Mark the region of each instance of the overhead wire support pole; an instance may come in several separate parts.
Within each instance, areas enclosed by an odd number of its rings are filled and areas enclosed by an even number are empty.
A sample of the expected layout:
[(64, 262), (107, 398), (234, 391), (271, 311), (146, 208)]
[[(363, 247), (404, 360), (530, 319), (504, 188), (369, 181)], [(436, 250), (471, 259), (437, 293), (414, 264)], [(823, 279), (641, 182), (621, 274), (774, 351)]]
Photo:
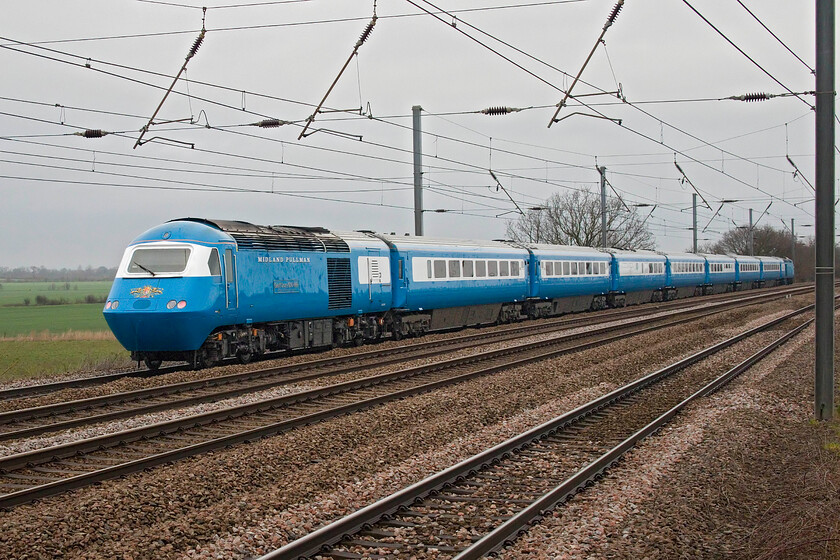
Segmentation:
[(697, 217), (697, 193), (692, 193), (693, 224), (692, 231), (693, 229), (693, 253), (697, 255), (698, 249), (698, 240)]
[(748, 251), (750, 256), (754, 256), (754, 247), (753, 226), (754, 228), (753, 219), (753, 210), (751, 207), (749, 210), (749, 218), (748, 241)]
[(606, 167), (601, 165), (598, 169), (600, 176), (601, 198), (601, 248), (607, 248), (607, 227), (606, 204)]
[(548, 124), (549, 129), (555, 121), (558, 115), (570, 97), (573, 89), (579, 80), (582, 74), (595, 52), (598, 46), (601, 42), (607, 31), (615, 21), (624, 4), (624, 0), (618, 0), (607, 20), (596, 42), (575, 78), (558, 105), (556, 110)]
[(377, 21), (376, 9), (374, 3), (374, 13), (371, 20), (367, 25), (354, 47), (352, 52), (344, 64), (334, 80), (310, 117), (308, 117), (305, 125), (297, 140), (300, 140), (305, 137), (308, 129), (311, 124), (315, 119), (320, 110), (353, 58), (357, 55), (360, 47), (369, 37)]
[(414, 206), (415, 236), (424, 236), (423, 225), (423, 199), (422, 176), (422, 157), (421, 106), (417, 105), (412, 107), (413, 121), (413, 163), (414, 185)]
[(184, 73), (189, 62), (193, 58), (203, 42), (206, 34), (205, 24), (206, 6), (203, 10), (204, 15), (202, 19), (202, 28), (199, 35), (194, 42), (187, 55), (182, 66), (178, 72), (148, 122), (140, 131), (140, 135), (132, 148), (134, 149), (143, 144), (142, 139), (145, 134), (154, 123), (154, 120), (160, 110), (182, 74)]
[(834, 255), (835, 249), (834, 234), (835, 228), (834, 207), (835, 169), (834, 142), (835, 82), (835, 0), (816, 0), (816, 130), (815, 137), (816, 149), (815, 164), (816, 174), (815, 215), (816, 219), (815, 306), (816, 319), (815, 362), (815, 418), (820, 421), (832, 419), (834, 411), (834, 314), (833, 305), (835, 264)]

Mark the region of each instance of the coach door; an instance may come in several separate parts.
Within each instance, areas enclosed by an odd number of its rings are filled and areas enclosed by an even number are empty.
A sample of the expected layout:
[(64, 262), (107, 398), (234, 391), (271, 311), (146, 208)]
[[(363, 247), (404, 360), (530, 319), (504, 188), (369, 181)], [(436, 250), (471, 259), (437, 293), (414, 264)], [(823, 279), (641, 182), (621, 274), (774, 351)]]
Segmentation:
[(234, 255), (232, 249), (226, 249), (224, 254), (225, 274), (225, 293), (227, 309), (236, 309), (238, 306), (238, 295), (236, 269), (236, 260)]
[(362, 276), (366, 276), (369, 300), (374, 308), (382, 307), (390, 302), (390, 271), (387, 259), (381, 259), (380, 250), (368, 249), (368, 255), (366, 261), (366, 268)]

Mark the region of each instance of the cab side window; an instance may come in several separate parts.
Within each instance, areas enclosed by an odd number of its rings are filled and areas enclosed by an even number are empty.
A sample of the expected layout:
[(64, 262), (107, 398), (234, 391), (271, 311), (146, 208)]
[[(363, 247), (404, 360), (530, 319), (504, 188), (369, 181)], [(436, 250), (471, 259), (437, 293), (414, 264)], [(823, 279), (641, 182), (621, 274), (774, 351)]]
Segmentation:
[(217, 249), (213, 248), (210, 255), (208, 259), (208, 266), (211, 276), (221, 276), (221, 270), (219, 253)]

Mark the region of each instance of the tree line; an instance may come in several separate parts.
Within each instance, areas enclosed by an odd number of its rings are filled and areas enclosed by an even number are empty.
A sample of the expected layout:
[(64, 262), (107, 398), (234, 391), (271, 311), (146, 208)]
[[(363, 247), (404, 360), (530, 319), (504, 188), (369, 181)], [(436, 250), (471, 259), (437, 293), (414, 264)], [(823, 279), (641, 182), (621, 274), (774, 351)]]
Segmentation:
[(11, 268), (0, 266), (0, 281), (29, 281), (62, 282), (96, 281), (113, 280), (116, 273), (116, 267), (110, 268), (102, 266), (94, 268), (90, 266), (73, 269), (64, 268), (58, 269), (51, 269), (36, 266)]

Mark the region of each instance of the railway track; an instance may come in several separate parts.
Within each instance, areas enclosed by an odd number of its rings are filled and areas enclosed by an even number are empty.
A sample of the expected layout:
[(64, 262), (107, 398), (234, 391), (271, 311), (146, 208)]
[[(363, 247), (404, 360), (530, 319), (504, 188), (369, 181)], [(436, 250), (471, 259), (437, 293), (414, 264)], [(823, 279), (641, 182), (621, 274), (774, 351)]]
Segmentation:
[[(515, 327), (522, 330), (533, 329), (541, 329), (545, 324), (560, 325), (578, 324), (582, 326), (608, 320), (614, 320), (614, 317), (633, 317), (660, 311), (707, 303), (713, 303), (730, 299), (744, 297), (745, 293), (758, 296), (774, 293), (782, 295), (787, 294), (805, 293), (813, 289), (813, 285), (799, 285), (794, 287), (770, 288), (741, 292), (711, 295), (700, 298), (690, 298), (627, 308), (600, 311), (590, 314), (566, 316), (537, 323)], [(48, 383), (37, 384), (0, 390), (0, 402), (43, 395), (67, 389), (89, 387), (105, 384), (128, 377), (146, 377), (166, 374), (186, 369), (179, 366), (172, 366), (153, 371), (142, 369)], [(284, 353), (274, 353), (264, 356), (269, 359), (289, 355)]]
[(702, 361), (757, 334), (773, 329), (814, 307), (810, 305), (707, 348), (524, 433), (317, 530), (259, 559), (264, 560), (287, 560), (317, 556), (339, 559), (372, 558), (451, 558), (469, 560), (480, 558), (510, 544), (518, 535), (551, 510), (595, 482), (632, 447), (661, 428), (691, 402), (712, 393), (810, 325), (814, 319), (806, 320), (723, 374), (698, 367)]
[(436, 389), (500, 371), (688, 322), (718, 312), (719, 308), (688, 311), (678, 318), (654, 318), (616, 327), (605, 327), (584, 333), (573, 334), (469, 356), (335, 384), (254, 403), (188, 417), (0, 458), (0, 507), (8, 507), (211, 450), (287, 431), (293, 428), (364, 409), (383, 403)]
[[(335, 358), (318, 359), (300, 364), (272, 368), (101, 396), (9, 411), (0, 413), (0, 441), (25, 438), (51, 432), (221, 400), (245, 394), (336, 375), (438, 356), (442, 353), (474, 348), (493, 342), (500, 342), (620, 319), (648, 316), (663, 311), (657, 307), (651, 309), (646, 307), (590, 316), (565, 318), (539, 323), (531, 323), (497, 331), (487, 331), (445, 340), (373, 350)], [(766, 294), (753, 294), (710, 304), (706, 309), (722, 310), (768, 300)], [(771, 297), (783, 297), (789, 294), (790, 290), (782, 290)]]

